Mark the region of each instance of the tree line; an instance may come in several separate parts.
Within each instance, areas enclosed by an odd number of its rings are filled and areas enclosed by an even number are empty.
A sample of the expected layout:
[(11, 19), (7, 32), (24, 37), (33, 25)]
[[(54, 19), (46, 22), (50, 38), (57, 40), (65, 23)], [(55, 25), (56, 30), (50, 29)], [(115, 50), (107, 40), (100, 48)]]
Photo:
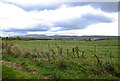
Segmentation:
[(3, 40), (30, 40), (27, 38), (22, 38), (18, 36), (16, 37), (5, 37), (1, 39)]

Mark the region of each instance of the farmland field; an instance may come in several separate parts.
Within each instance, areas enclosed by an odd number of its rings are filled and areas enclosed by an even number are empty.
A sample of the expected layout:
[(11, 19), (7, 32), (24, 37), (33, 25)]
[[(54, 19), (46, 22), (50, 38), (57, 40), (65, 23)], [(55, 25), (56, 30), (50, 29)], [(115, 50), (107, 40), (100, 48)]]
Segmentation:
[[(2, 74), (3, 79), (119, 79), (120, 77), (120, 67), (119, 60), (120, 56), (118, 54), (118, 40), (114, 39), (110, 40), (98, 41), (72, 41), (52, 40), (45, 40), (31, 41), (15, 40), (9, 41), (3, 40), (2, 43), (2, 61), (1, 61), (3, 65), (2, 68)], [(96, 44), (97, 48), (96, 57), (94, 51), (94, 46)]]

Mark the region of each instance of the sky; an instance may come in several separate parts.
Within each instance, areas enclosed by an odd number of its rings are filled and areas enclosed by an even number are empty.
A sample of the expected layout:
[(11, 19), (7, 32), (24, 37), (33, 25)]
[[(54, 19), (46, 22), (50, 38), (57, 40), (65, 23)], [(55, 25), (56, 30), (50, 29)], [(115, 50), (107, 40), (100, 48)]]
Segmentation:
[(64, 0), (60, 1), (54, 0), (0, 0), (0, 36), (4, 36), (2, 37), (9, 36), (25, 35), (34, 34), (42, 34), (50, 36), (51, 35), (68, 35), (73, 36), (78, 35), (76, 36), (91, 35), (118, 36), (118, 2), (84, 2), (76, 1), (76, 2)]

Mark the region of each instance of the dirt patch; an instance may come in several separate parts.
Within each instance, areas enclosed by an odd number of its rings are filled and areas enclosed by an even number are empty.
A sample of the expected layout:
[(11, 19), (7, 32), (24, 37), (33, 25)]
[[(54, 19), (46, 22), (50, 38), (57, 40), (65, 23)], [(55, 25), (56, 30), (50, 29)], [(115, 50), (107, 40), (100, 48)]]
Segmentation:
[[(37, 75), (44, 77), (44, 79), (53, 79), (53, 76), (52, 75), (39, 73), (37, 70), (31, 68), (25, 67), (27, 66), (22, 66), (18, 64), (6, 61), (1, 60), (0, 63), (4, 64), (8, 67), (15, 68), (13, 69), (19, 70), (23, 70)], [(45, 76), (46, 75), (48, 76)]]

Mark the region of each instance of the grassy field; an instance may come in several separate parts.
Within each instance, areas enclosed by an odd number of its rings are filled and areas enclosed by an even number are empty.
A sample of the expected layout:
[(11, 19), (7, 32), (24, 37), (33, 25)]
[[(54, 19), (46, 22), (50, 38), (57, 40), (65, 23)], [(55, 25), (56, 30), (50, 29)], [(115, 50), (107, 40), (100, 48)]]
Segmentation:
[[(3, 78), (6, 79), (119, 79), (120, 75), (120, 66), (119, 61), (118, 61), (120, 57), (118, 54), (118, 40), (112, 39), (114, 40), (94, 41), (61, 41), (57, 40), (35, 41), (25, 41), (21, 40), (7, 41), (3, 40), (2, 43), (2, 52), (3, 68), (2, 66)], [(97, 46), (97, 55), (95, 59), (94, 51), (94, 47), (95, 43)], [(20, 69), (16, 69), (19, 68), (20, 66)]]

